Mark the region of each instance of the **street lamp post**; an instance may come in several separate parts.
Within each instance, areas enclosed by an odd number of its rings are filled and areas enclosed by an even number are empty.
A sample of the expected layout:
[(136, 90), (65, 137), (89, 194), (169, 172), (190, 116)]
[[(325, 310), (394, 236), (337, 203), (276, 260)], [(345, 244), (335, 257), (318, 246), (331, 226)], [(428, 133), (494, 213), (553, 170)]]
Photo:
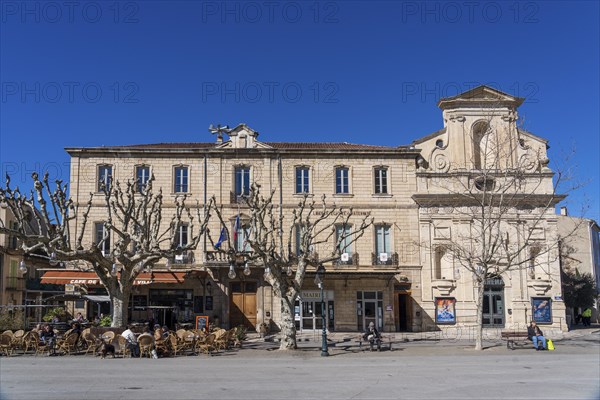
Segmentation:
[(326, 311), (324, 297), (324, 287), (323, 283), (325, 270), (324, 266), (321, 264), (317, 269), (315, 278), (315, 282), (319, 288), (321, 293), (321, 300), (322, 322), (322, 343), (321, 356), (329, 356), (328, 349), (327, 341), (326, 322)]

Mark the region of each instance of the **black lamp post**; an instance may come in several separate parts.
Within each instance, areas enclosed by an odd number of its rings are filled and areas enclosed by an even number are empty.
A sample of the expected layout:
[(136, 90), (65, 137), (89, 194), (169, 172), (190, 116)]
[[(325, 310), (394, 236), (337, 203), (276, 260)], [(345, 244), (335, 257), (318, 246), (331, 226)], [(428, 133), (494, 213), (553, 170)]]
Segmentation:
[(315, 278), (315, 282), (319, 288), (321, 292), (322, 326), (322, 343), (321, 356), (329, 356), (328, 349), (327, 341), (326, 324), (326, 311), (325, 307), (323, 282), (324, 278), (325, 270), (324, 266), (321, 264), (317, 269)]

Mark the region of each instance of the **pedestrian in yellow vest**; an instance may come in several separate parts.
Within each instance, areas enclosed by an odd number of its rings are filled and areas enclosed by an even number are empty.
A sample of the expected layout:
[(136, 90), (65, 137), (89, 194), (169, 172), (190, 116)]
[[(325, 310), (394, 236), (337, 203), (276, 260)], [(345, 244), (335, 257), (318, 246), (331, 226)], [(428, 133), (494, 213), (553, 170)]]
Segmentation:
[(591, 321), (592, 311), (590, 307), (589, 307), (585, 309), (582, 314), (583, 320), (583, 325), (585, 326), (589, 326), (591, 325)]

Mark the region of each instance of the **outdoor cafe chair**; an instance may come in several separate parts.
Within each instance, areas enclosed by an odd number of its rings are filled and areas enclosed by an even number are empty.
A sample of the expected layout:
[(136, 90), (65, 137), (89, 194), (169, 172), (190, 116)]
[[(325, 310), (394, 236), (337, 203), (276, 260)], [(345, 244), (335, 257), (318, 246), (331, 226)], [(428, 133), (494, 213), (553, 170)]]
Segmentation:
[(111, 331), (106, 331), (101, 335), (101, 339), (105, 340), (106, 342), (106, 343), (110, 344), (113, 340), (115, 337), (115, 332)]
[(206, 354), (210, 354), (213, 352), (212, 351), (216, 350), (214, 343), (215, 339), (215, 334), (210, 334), (205, 337), (203, 341), (198, 343), (196, 347), (199, 352), (202, 352)]
[(30, 331), (25, 333), (22, 339), (21, 343), (21, 347), (23, 351), (24, 355), (30, 349), (35, 350), (37, 346), (37, 342), (39, 339), (39, 335), (34, 331)]
[(97, 337), (89, 331), (83, 334), (82, 335), (83, 339), (85, 343), (85, 355), (87, 355), (89, 351), (90, 352), (94, 355), (95, 355), (95, 350), (98, 346), (97, 339)]
[(77, 346), (79, 335), (74, 333), (70, 333), (57, 341), (56, 344), (58, 350), (70, 355), (73, 352), (77, 352)]
[(4, 352), (5, 356), (10, 356), (12, 353), (13, 348), (12, 344), (12, 340), (10, 336), (8, 335), (4, 334), (0, 335), (0, 352)]
[(127, 355), (131, 357), (131, 353), (127, 343), (127, 339), (119, 334), (116, 336), (116, 340), (113, 340), (113, 345), (115, 345), (116, 350), (118, 345), (118, 351), (124, 359)]
[(140, 350), (140, 358), (144, 356), (144, 354), (148, 355), (149, 358), (153, 358), (151, 352), (153, 348), (153, 337), (150, 335), (140, 335), (138, 338), (138, 342)]
[(175, 334), (171, 333), (166, 340), (170, 343), (170, 347), (172, 351), (174, 356), (177, 356), (177, 353), (183, 351), (183, 345), (178, 339)]

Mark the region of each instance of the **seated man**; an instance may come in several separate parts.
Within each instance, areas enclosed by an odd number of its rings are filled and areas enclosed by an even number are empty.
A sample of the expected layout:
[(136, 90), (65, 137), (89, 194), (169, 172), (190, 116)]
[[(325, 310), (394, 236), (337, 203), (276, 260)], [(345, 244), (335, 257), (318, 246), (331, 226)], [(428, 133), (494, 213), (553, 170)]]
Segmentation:
[[(535, 324), (537, 323), (532, 320), (528, 329), (528, 333), (529, 339), (533, 341), (534, 348), (537, 350), (546, 350), (546, 340), (540, 328)], [(539, 342), (541, 342), (541, 349), (538, 345)]]
[(363, 335), (363, 339), (369, 341), (370, 346), (370, 350), (373, 351), (373, 344), (377, 344), (377, 350), (380, 351), (381, 349), (381, 336), (377, 329), (375, 328), (375, 324), (372, 322), (370, 322), (368, 327), (366, 331)]
[(129, 325), (128, 328), (120, 335), (127, 341), (127, 345), (129, 349), (132, 356), (135, 357), (139, 357), (140, 352), (139, 343), (138, 345), (136, 334), (131, 330), (133, 326)]

